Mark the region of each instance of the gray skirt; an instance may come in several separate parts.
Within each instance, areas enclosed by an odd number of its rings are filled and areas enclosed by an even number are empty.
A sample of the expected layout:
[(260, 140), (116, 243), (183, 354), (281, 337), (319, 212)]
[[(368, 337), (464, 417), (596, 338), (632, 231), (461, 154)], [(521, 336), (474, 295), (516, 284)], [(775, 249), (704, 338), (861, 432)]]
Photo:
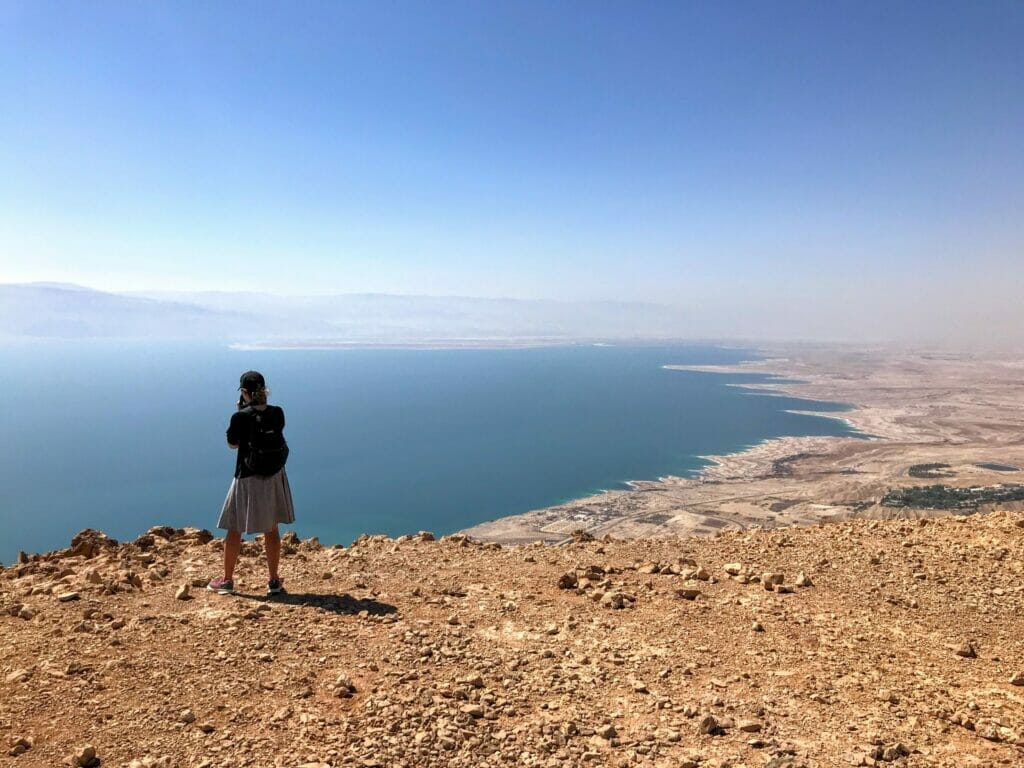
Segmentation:
[(253, 476), (233, 479), (223, 506), (217, 526), (221, 529), (243, 532), (249, 534), (270, 531), (277, 523), (292, 524), (295, 519), (291, 492), (285, 468), (271, 476)]

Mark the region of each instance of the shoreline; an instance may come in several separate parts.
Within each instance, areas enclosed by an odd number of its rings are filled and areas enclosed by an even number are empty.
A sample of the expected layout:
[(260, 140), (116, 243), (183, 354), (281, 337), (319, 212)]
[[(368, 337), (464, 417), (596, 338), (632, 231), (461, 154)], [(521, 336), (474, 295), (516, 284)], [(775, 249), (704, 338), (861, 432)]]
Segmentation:
[(690, 475), (628, 481), (628, 490), (606, 492), (472, 526), (461, 531), (482, 540), (502, 543), (565, 542), (576, 531), (622, 538), (714, 535), (724, 529), (809, 524), (856, 517), (933, 516), (934, 511), (881, 507), (880, 498), (891, 489), (921, 484), (908, 475), (909, 465), (941, 461), (956, 468), (947, 485), (997, 484), (1017, 477), (976, 466), (988, 462), (1024, 467), (1024, 386), (1016, 380), (1024, 360), (998, 355), (946, 354), (940, 357), (921, 352), (823, 346), (758, 349), (766, 358), (724, 366), (665, 365), (666, 369), (733, 375), (766, 375), (766, 381), (727, 383), (760, 393), (818, 402), (841, 403), (849, 409), (839, 412), (800, 409), (793, 412), (840, 420), (858, 434), (851, 436), (774, 437), (730, 454), (699, 456), (708, 464)]
[[(814, 440), (816, 444), (820, 441), (831, 440), (869, 440), (877, 438), (862, 431), (848, 418), (835, 415), (836, 412), (801, 409), (784, 409), (783, 412), (836, 420), (857, 434), (849, 436), (827, 435), (823, 436), (805, 435), (769, 437), (726, 454), (702, 454), (694, 457), (708, 464), (680, 475), (661, 475), (654, 479), (631, 479), (620, 482), (627, 488), (600, 489), (597, 493), (588, 493), (539, 510), (532, 510), (498, 519), (508, 519), (522, 517), (536, 512), (565, 506), (585, 500), (603, 497), (607, 494), (641, 492), (649, 490), (651, 484), (684, 480), (704, 482), (706, 474), (718, 467), (731, 465), (732, 460), (740, 460), (746, 455), (762, 449), (773, 454), (777, 443), (781, 445), (785, 441)], [(725, 375), (745, 372), (736, 370), (748, 364), (756, 364), (767, 360), (739, 361), (731, 366), (674, 365), (669, 363), (660, 367), (666, 370), (687, 370), (704, 373), (718, 373)], [(784, 376), (771, 376), (779, 379), (780, 389), (771, 392), (772, 396), (787, 397), (814, 402), (837, 404), (847, 407), (840, 413), (848, 414), (858, 409), (855, 405), (822, 398), (808, 398), (785, 390)], [(495, 521), (490, 521), (461, 529), (456, 533), (467, 533)], [(758, 386), (738, 383), (727, 383), (726, 386), (756, 390)], [(797, 384), (802, 382), (790, 381), (789, 384)], [(766, 392), (759, 392), (763, 397)]]

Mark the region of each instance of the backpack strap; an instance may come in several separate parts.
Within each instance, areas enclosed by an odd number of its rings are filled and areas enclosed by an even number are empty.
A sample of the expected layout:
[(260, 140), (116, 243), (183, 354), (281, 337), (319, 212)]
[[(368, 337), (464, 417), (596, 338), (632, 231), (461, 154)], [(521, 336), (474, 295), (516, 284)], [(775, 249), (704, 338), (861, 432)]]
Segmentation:
[(256, 430), (259, 419), (258, 413), (252, 405), (248, 405), (242, 410), (243, 414), (247, 412), (249, 417), (248, 440), (248, 455), (252, 455), (254, 448)]

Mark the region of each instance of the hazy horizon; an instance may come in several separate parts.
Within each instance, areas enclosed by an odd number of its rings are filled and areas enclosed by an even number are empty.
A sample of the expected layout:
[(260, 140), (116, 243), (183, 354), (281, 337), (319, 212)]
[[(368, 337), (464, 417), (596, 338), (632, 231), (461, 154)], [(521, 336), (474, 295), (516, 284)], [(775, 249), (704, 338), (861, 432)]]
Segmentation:
[(1024, 352), (1018, 337), (993, 330), (982, 343), (952, 334), (923, 333), (916, 337), (891, 333), (892, 326), (882, 327), (877, 334), (845, 338), (824, 328), (821, 316), (799, 334), (781, 332), (767, 321), (756, 327), (739, 324), (725, 312), (705, 312), (648, 302), (547, 300), (370, 293), (289, 295), (269, 292), (199, 291), (108, 292), (74, 284), (39, 282), (0, 285), (0, 339), (204, 339), (244, 345), (393, 344), (484, 342), (538, 342), (549, 343), (607, 341), (646, 343), (669, 340), (723, 344), (860, 343), (965, 350), (969, 348)]
[(0, 6), (0, 97), (7, 105), (0, 140), (0, 283), (59, 282), (117, 293), (252, 291), (299, 297), (368, 294), (656, 305), (686, 316), (688, 337), (905, 342), (967, 346), (1024, 346), (1024, 303), (1016, 297), (1024, 276), (1024, 4), (1007, 2), (641, 4), (567, 3), (426, 3), (264, 5), (243, 15), (226, 6), (193, 3), (66, 5), (41, 0)]

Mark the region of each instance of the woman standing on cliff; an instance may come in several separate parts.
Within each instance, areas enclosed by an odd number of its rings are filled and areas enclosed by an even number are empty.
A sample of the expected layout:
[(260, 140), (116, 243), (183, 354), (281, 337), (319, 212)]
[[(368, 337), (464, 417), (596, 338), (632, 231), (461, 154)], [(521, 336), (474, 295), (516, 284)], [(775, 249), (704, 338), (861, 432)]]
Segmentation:
[(269, 573), (267, 593), (273, 595), (283, 591), (282, 580), (278, 573), (281, 545), (278, 525), (293, 523), (295, 519), (291, 491), (284, 466), (288, 455), (288, 447), (283, 435), (285, 420), (283, 408), (267, 404), (268, 392), (263, 375), (256, 371), (248, 371), (240, 377), (238, 411), (232, 415), (227, 431), (228, 447), (237, 450), (235, 473), (218, 522), (218, 527), (227, 531), (224, 548), (224, 575), (211, 581), (207, 588), (222, 595), (234, 593), (233, 574), (241, 548), (242, 534), (263, 533)]

